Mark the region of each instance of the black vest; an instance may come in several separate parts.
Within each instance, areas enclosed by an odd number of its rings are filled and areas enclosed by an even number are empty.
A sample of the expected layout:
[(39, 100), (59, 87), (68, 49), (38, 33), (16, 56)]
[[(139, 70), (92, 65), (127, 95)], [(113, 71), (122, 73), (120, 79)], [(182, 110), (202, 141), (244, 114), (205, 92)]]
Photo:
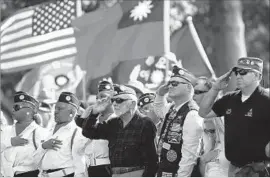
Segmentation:
[(192, 100), (183, 105), (178, 111), (175, 110), (173, 105), (168, 112), (165, 117), (165, 119), (161, 130), (160, 137), (158, 145), (158, 152), (160, 157), (159, 170), (159, 171), (163, 172), (172, 173), (174, 174), (178, 172), (177, 171), (179, 167), (179, 163), (182, 157), (182, 153), (181, 152), (183, 140), (182, 139), (183, 131), (183, 127), (186, 116), (190, 110), (197, 110), (198, 112), (198, 107), (196, 103)]

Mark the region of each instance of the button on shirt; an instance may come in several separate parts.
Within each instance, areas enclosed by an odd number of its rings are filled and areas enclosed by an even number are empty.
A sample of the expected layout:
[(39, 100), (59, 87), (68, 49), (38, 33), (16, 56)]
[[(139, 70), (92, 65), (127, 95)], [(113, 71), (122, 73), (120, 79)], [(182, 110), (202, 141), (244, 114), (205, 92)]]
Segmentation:
[(5, 176), (13, 176), (13, 174), (17, 171), (22, 172), (26, 172), (30, 171), (37, 170), (37, 165), (34, 160), (33, 155), (34, 152), (36, 152), (36, 148), (35, 148), (33, 139), (34, 129), (35, 131), (35, 143), (37, 147), (41, 145), (41, 143), (45, 138), (47, 135), (47, 131), (43, 128), (38, 125), (33, 121), (30, 125), (25, 128), (19, 135), (23, 138), (28, 140), (28, 144), (27, 144), (23, 146), (12, 146), (11, 143), (11, 139), (12, 137), (16, 137), (16, 131), (15, 124), (11, 126), (6, 126), (2, 127), (1, 136), (1, 160), (3, 164), (1, 166), (2, 171), (3, 171)]
[(141, 166), (145, 166), (144, 176), (154, 176), (157, 162), (157, 158), (154, 140), (155, 138), (156, 129), (152, 121), (148, 118), (142, 116), (136, 113), (129, 123), (123, 128), (123, 121), (119, 118), (113, 118), (106, 122), (95, 124), (97, 115), (90, 114), (89, 118), (83, 129), (83, 135), (91, 139), (107, 139), (109, 142), (109, 153), (112, 167), (126, 167)]
[[(63, 168), (67, 168), (74, 167), (75, 175), (76, 176), (80, 175), (85, 174), (86, 167), (84, 154), (86, 143), (89, 140), (81, 135), (81, 130), (80, 128), (76, 126), (75, 122), (73, 122), (73, 121), (68, 124), (62, 127), (54, 133), (53, 132), (54, 128), (51, 129), (48, 137), (46, 141), (52, 138), (57, 138), (57, 139), (62, 141), (62, 145), (59, 147), (61, 148), (56, 151), (51, 149), (47, 150), (43, 149), (42, 146), (39, 147), (36, 154), (33, 156), (35, 156), (35, 160), (39, 162), (40, 168), (43, 170), (47, 170)], [(71, 145), (72, 135), (77, 127), (77, 131), (75, 135), (73, 143), (72, 150), (71, 149)]]
[[(182, 153), (182, 157), (179, 164), (178, 175), (180, 177), (189, 177), (191, 174), (193, 170), (194, 165), (197, 163), (197, 159), (199, 155), (199, 152), (198, 154), (200, 140), (202, 136), (203, 128), (202, 130), (203, 120), (204, 119), (199, 116), (197, 111), (193, 110), (192, 110), (190, 111), (189, 111), (184, 122), (183, 129), (183, 137), (182, 135), (183, 143), (181, 153)], [(156, 113), (159, 117), (164, 118), (172, 105), (173, 104), (167, 102), (165, 97), (164, 96), (156, 95), (156, 97), (153, 106), (154, 104), (154, 109)], [(176, 107), (177, 112), (185, 103), (181, 104), (183, 105)]]

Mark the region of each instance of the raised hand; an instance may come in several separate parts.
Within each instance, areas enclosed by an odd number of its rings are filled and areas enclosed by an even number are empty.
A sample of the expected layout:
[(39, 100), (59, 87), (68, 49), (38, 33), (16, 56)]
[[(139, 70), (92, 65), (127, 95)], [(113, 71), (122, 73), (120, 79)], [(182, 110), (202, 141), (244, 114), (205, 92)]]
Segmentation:
[(28, 140), (23, 138), (20, 137), (22, 136), (15, 136), (17, 137), (12, 137), (11, 140), (11, 145), (14, 146), (23, 146), (27, 144), (28, 144)]
[(165, 85), (161, 85), (157, 91), (157, 94), (161, 96), (164, 96), (167, 92), (168, 94), (169, 89), (169, 85), (167, 84), (163, 84)]
[(107, 107), (110, 103), (110, 97), (106, 97), (104, 98), (96, 100), (98, 101), (94, 104), (93, 108), (92, 112), (94, 113), (92, 114), (95, 114), (103, 112)]
[(230, 77), (233, 71), (234, 70), (231, 70), (229, 71), (223, 75), (219, 77), (213, 85), (213, 89), (216, 90), (221, 90), (225, 89), (228, 85), (229, 81), (230, 81), (231, 77)]

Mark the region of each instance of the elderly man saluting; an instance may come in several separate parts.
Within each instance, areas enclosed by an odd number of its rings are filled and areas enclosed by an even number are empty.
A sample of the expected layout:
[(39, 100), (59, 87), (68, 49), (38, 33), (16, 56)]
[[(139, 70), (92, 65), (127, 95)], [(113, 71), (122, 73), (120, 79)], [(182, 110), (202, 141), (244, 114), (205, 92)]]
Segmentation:
[[(150, 119), (141, 115), (137, 110), (137, 99), (135, 91), (128, 87), (121, 85), (114, 85), (115, 94), (111, 100), (112, 101), (105, 101), (101, 103), (96, 103), (93, 108), (86, 123), (83, 128), (83, 135), (91, 139), (107, 139), (109, 142), (109, 153), (112, 169), (112, 176), (119, 177), (130, 177), (151, 176), (155, 176), (157, 160), (155, 145), (154, 141), (156, 132), (155, 126)], [(112, 102), (116, 116), (116, 117), (104, 122), (96, 124), (97, 116), (106, 108), (107, 104), (106, 102)]]

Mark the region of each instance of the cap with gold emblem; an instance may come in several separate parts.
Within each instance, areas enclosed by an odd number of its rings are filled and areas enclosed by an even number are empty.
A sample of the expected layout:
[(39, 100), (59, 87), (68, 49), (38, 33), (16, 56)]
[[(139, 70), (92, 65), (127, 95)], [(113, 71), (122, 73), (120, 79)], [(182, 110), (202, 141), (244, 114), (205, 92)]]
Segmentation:
[(16, 92), (14, 96), (14, 103), (22, 102), (26, 102), (31, 104), (36, 108), (40, 107), (39, 106), (39, 103), (35, 98), (31, 96), (27, 93), (22, 91), (18, 91), (20, 92)]
[(138, 101), (138, 106), (141, 107), (145, 106), (146, 104), (153, 103), (155, 98), (155, 94), (153, 93), (146, 93), (142, 95), (141, 95)]
[(114, 84), (114, 92), (115, 92), (114, 96), (116, 96), (126, 94), (130, 94), (136, 96), (136, 93), (133, 89), (123, 85)]
[(173, 66), (171, 78), (175, 77), (179, 77), (184, 79), (189, 82), (189, 83), (194, 84), (196, 83), (197, 79), (193, 74), (186, 69), (179, 67), (176, 65), (174, 66)]
[(106, 80), (102, 80), (104, 81), (100, 81), (98, 85), (98, 92), (105, 91), (113, 91), (113, 84), (110, 82)]
[(259, 58), (253, 57), (243, 57), (239, 59), (238, 60), (237, 64), (233, 69), (237, 68), (246, 69), (250, 69), (258, 72), (261, 73), (263, 72), (263, 60)]
[(69, 92), (62, 92), (59, 97), (58, 102), (61, 102), (73, 105), (74, 107), (78, 108), (80, 104), (80, 101), (78, 99), (73, 93)]

